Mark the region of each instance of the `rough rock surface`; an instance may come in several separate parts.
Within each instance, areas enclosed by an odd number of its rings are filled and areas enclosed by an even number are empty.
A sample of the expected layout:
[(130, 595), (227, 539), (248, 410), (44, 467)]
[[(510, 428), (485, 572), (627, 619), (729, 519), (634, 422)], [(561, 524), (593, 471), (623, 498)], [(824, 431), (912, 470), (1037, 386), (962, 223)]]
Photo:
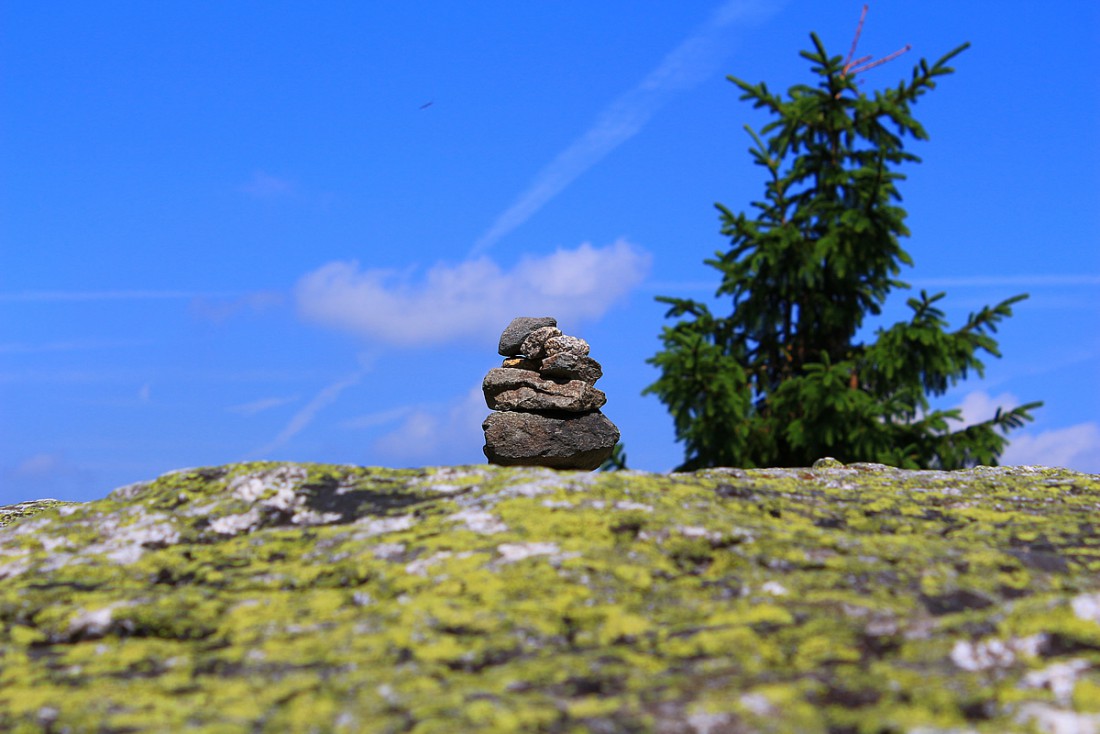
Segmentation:
[(543, 357), (548, 357), (560, 354), (566, 354), (578, 357), (584, 357), (588, 356), (590, 352), (590, 348), (588, 344), (585, 340), (560, 333), (549, 337), (545, 341), (543, 348), (545, 353)]
[(560, 378), (579, 379), (591, 385), (595, 384), (602, 375), (602, 366), (592, 358), (566, 353), (558, 353), (544, 359), (537, 365), (542, 376), (549, 379)]
[(612, 455), (620, 436), (617, 427), (599, 411), (606, 402), (606, 395), (593, 386), (602, 375), (602, 366), (589, 356), (590, 348), (585, 340), (562, 333), (553, 317), (517, 317), (505, 328), (500, 340), (500, 353), (505, 356), (502, 367), (491, 369), (483, 380), (483, 393), (488, 407), (496, 412), (484, 420), (485, 443), (483, 450), (490, 463), (507, 466), (538, 466), (565, 469), (594, 470)]
[(601, 413), (570, 414), (566, 413), (551, 414), (516, 412), (497, 412), (489, 415), (482, 425), (487, 440), (484, 450), (490, 463), (502, 466), (540, 466), (562, 469), (595, 470), (604, 462), (620, 436), (617, 427)]
[(555, 381), (542, 378), (538, 372), (513, 368), (496, 368), (489, 371), (483, 381), (483, 391), (489, 408), (496, 411), (554, 411), (587, 412), (598, 410), (607, 402), (605, 394), (582, 380)]
[(548, 344), (550, 340), (564, 336), (563, 332), (559, 329), (555, 327), (544, 327), (531, 331), (525, 338), (522, 343), (520, 349), (520, 353), (532, 360), (540, 360), (549, 355)]
[(554, 327), (558, 324), (554, 317), (518, 317), (511, 322), (502, 333), (498, 346), (498, 354), (505, 356), (513, 356), (521, 353), (521, 346), (524, 340), (534, 330), (545, 327)]
[(548, 732), (777, 733), (904, 732), (911, 734), (1096, 733), (1100, 728), (1100, 476), (1027, 467), (956, 472), (903, 472), (873, 465), (787, 470), (712, 470), (693, 474), (581, 473), (479, 466), (407, 470), (268, 463), (182, 471), (121, 489), (100, 502), (0, 508), (0, 661), (0, 732)]

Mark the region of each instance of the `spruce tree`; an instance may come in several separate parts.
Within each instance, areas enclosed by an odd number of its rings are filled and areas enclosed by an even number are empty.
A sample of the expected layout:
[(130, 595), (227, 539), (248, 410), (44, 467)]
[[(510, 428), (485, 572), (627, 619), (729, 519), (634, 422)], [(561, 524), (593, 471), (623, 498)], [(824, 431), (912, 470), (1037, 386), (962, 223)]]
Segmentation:
[(646, 389), (667, 405), (675, 421), (676, 437), (686, 447), (682, 471), (711, 466), (807, 466), (824, 455), (844, 461), (870, 461), (908, 468), (960, 468), (980, 464), (995, 465), (1007, 442), (1004, 434), (1028, 421), (1039, 402), (1000, 412), (985, 422), (959, 428), (957, 410), (930, 410), (929, 396), (940, 396), (971, 373), (984, 374), (979, 352), (1000, 357), (993, 333), (1026, 293), (971, 314), (964, 325), (951, 331), (939, 307), (944, 293), (908, 298), (911, 318), (876, 330), (873, 343), (854, 342), (867, 314), (878, 316), (889, 292), (910, 286), (897, 279), (902, 264), (913, 265), (899, 241), (909, 235), (897, 183), (905, 178), (898, 168), (920, 160), (902, 146), (905, 137), (923, 141), (929, 136), (912, 115), (912, 106), (944, 76), (954, 72), (947, 64), (970, 44), (958, 47), (930, 66), (923, 58), (906, 81), (871, 95), (860, 90), (851, 64), (827, 53), (818, 36), (811, 34), (814, 49), (800, 54), (811, 63), (817, 86), (793, 85), (784, 99), (765, 86), (729, 77), (749, 101), (775, 118), (757, 133), (747, 125), (753, 161), (767, 172), (764, 200), (752, 203), (756, 215), (736, 214), (719, 204), (721, 231), (731, 245), (704, 262), (722, 274), (715, 298), (732, 305), (729, 316), (714, 314), (706, 304), (691, 299), (658, 297), (669, 306), (666, 317), (680, 320), (662, 331), (663, 350), (647, 361), (660, 369), (660, 378)]

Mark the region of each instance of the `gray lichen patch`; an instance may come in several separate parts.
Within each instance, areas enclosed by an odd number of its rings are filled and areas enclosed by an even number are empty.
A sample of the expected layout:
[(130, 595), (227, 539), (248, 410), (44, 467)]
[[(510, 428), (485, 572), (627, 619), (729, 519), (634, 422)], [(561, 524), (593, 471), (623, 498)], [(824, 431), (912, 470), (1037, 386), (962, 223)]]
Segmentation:
[(1032, 467), (918, 473), (865, 464), (778, 470), (709, 470), (693, 474), (579, 473), (479, 466), (395, 470), (341, 466), (260, 463), (185, 470), (117, 491), (97, 502), (0, 511), (10, 522), (0, 529), (0, 731), (404, 731), (905, 732), (1100, 732), (1100, 477)]
[(43, 499), (22, 502), (17, 504), (0, 507), (0, 529), (14, 521), (30, 517), (55, 507), (64, 506), (72, 504), (52, 499)]

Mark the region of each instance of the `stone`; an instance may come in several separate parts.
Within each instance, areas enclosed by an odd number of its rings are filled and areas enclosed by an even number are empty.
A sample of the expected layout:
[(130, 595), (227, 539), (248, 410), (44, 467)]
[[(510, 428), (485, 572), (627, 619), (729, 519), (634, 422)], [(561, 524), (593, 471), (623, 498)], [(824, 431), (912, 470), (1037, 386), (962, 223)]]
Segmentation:
[(553, 336), (547, 339), (544, 346), (544, 357), (549, 357), (561, 354), (567, 354), (579, 357), (584, 357), (589, 355), (590, 351), (590, 347), (586, 340), (563, 334), (559, 336)]
[[(492, 731), (711, 732), (1096, 732), (1100, 681), (1100, 475), (1038, 467), (982, 467), (961, 471), (907, 471), (864, 465), (810, 468), (716, 469), (671, 474), (636, 471), (582, 474), (480, 464), (399, 468), (258, 462), (172, 472), (87, 503), (31, 502), (0, 509), (0, 687), (0, 732), (485, 732)], [(993, 603), (936, 618), (924, 598), (968, 591)], [(1024, 552), (1062, 558), (1062, 564), (1021, 564)], [(4, 486), (5, 502), (15, 502), (18, 486)]]
[(606, 403), (606, 394), (580, 379), (561, 382), (545, 379), (537, 372), (528, 370), (511, 368), (493, 368), (483, 380), (483, 392), (489, 409), (500, 411), (550, 411), (589, 412), (597, 410)]
[(547, 354), (546, 350), (547, 342), (552, 338), (562, 336), (562, 332), (558, 329), (554, 327), (543, 327), (534, 330), (528, 334), (523, 341), (520, 348), (520, 353), (532, 360), (540, 360)]
[(811, 468), (816, 470), (819, 469), (825, 469), (842, 468), (843, 466), (842, 462), (832, 457), (823, 457), (814, 461)]
[(0, 528), (23, 517), (28, 517), (54, 507), (65, 504), (61, 501), (53, 499), (42, 499), (40, 500), (33, 500), (5, 506), (0, 508)]
[(579, 356), (569, 353), (558, 353), (542, 360), (538, 370), (544, 378), (558, 379), (580, 380), (593, 386), (602, 376), (602, 367), (596, 360), (586, 356)]
[(585, 340), (562, 333), (553, 317), (520, 317), (512, 321), (501, 336), (500, 351), (505, 357), (502, 367), (491, 369), (484, 378), (482, 387), (487, 406), (495, 412), (482, 424), (485, 435), (484, 453), (491, 463), (506, 465), (525, 465), (588, 470), (597, 468), (610, 456), (619, 437), (618, 428), (599, 411), (608, 398), (593, 385), (602, 375), (602, 366), (589, 356), (590, 346)]
[(595, 412), (576, 415), (562, 414), (555, 416), (536, 413), (512, 412), (496, 412), (489, 415), (483, 424), (486, 437), (484, 452), (490, 463), (502, 466), (518, 466), (535, 465), (553, 468), (591, 471), (599, 467), (610, 455), (620, 436), (619, 429), (601, 413)]
[(530, 360), (523, 357), (506, 357), (502, 363), (502, 367), (507, 368), (511, 368), (539, 372), (542, 366), (542, 362), (535, 360)]
[(517, 317), (507, 326), (500, 337), (498, 349), (499, 354), (505, 356), (514, 356), (520, 354), (523, 341), (531, 332), (539, 328), (556, 326), (558, 321), (553, 317)]

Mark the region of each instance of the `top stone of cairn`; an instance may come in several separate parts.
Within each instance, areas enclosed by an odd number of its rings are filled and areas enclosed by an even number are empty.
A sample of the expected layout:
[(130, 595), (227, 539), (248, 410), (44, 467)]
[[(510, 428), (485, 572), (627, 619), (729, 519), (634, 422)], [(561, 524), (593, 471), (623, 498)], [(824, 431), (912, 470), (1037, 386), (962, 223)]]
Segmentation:
[(556, 327), (558, 321), (553, 317), (517, 317), (508, 325), (501, 335), (498, 348), (498, 353), (503, 356), (514, 356), (521, 353), (521, 346), (528, 335), (535, 330), (546, 327)]

